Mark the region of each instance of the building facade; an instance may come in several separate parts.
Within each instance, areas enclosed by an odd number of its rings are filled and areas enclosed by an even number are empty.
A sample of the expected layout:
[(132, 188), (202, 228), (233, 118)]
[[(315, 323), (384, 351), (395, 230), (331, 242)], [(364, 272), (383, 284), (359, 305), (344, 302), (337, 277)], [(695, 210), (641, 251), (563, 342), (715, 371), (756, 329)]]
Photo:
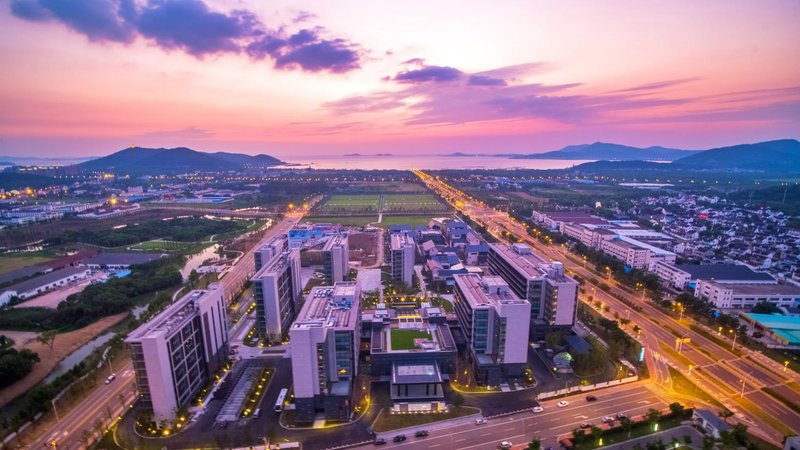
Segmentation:
[(415, 242), (411, 237), (403, 233), (395, 233), (390, 235), (391, 261), (391, 268), (392, 282), (397, 285), (401, 284), (411, 289), (413, 283), (413, 279), (415, 252)]
[(527, 363), (528, 347), (528, 340), (519, 336), (528, 336), (530, 324), (530, 303), (516, 295), (501, 277), (493, 276), (483, 277), (473, 274), (455, 275), (455, 309), (462, 332), (466, 338), (468, 350), (474, 366), (477, 383), (490, 386), (500, 385), (507, 376), (520, 376), (524, 371)]
[(175, 420), (179, 410), (191, 402), (211, 375), (227, 362), (228, 342), (225, 305), (223, 299), (223, 288), (221, 284), (211, 284), (208, 290), (194, 290), (179, 299), (158, 315), (132, 332), (125, 341), (129, 346), (140, 399), (145, 407), (152, 410), (155, 422)]
[(302, 287), (300, 269), (300, 254), (299, 249), (290, 249), (274, 256), (253, 276), (252, 280), (256, 309), (257, 327), (258, 331), (272, 341), (277, 341), (283, 338), (299, 311), (302, 292)]
[(349, 421), (353, 410), (352, 397), (354, 380), (357, 374), (360, 337), (360, 321), (359, 312), (360, 290), (356, 282), (338, 282), (331, 286), (319, 286), (312, 289), (297, 319), (290, 329), (290, 347), (297, 422), (312, 423), (318, 412), (323, 412), (326, 420)]
[(254, 254), (255, 272), (258, 272), (262, 267), (276, 256), (285, 252), (289, 249), (287, 236), (279, 235), (273, 237), (255, 251)]
[(323, 265), (326, 283), (330, 285), (347, 279), (349, 268), (349, 238), (345, 233), (332, 236), (326, 241), (321, 251), (322, 253)]

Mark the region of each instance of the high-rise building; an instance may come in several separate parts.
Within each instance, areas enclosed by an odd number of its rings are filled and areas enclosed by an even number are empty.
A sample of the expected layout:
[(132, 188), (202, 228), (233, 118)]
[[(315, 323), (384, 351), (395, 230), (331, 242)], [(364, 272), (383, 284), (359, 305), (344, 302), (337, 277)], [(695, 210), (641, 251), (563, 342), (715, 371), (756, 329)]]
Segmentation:
[(295, 248), (276, 255), (270, 260), (265, 262), (263, 266), (251, 279), (256, 303), (257, 330), (271, 340), (279, 340), (286, 334), (300, 307), (302, 288), (300, 269), (300, 255), (299, 249)]
[(208, 290), (193, 290), (175, 302), (161, 313), (132, 332), (125, 341), (129, 346), (140, 398), (145, 407), (152, 409), (155, 421), (175, 419), (178, 410), (189, 403), (211, 375), (225, 363), (228, 352), (228, 338), (226, 324), (226, 314), (222, 284), (211, 284)]
[(475, 368), (476, 381), (485, 385), (499, 385), (508, 376), (520, 376), (524, 371), (527, 364), (530, 303), (516, 295), (501, 277), (493, 276), (482, 277), (476, 274), (459, 274), (454, 276), (455, 309), (461, 329), (466, 339)]
[(326, 283), (331, 285), (337, 282), (346, 280), (349, 272), (349, 242), (348, 235), (344, 233), (332, 236), (326, 241), (321, 251), (323, 254), (323, 261), (325, 280)]
[(288, 238), (284, 235), (277, 235), (270, 239), (254, 252), (255, 271), (258, 272), (262, 267), (276, 256), (288, 250)]
[(409, 288), (412, 287), (413, 271), (414, 271), (415, 245), (414, 240), (408, 235), (404, 233), (395, 233), (390, 235), (391, 253), (391, 268), (392, 282), (396, 284), (402, 284)]
[(502, 277), (509, 285), (516, 295), (529, 301), (531, 305), (531, 317), (530, 336), (535, 339), (542, 339), (547, 331), (562, 329), (569, 329), (575, 324), (579, 286), (576, 280), (565, 275), (563, 265), (559, 262), (547, 262), (533, 252), (530, 246), (520, 243), (511, 245), (497, 243), (490, 244), (488, 262), (491, 273)]
[(290, 329), (290, 346), (294, 391), (296, 408), (295, 415), (297, 421), (307, 423), (313, 421), (317, 412), (322, 411), (327, 420), (349, 420), (352, 412), (353, 383), (357, 373), (360, 336), (360, 320), (359, 311), (360, 291), (357, 282), (338, 282), (331, 286), (320, 286), (312, 289), (298, 317)]

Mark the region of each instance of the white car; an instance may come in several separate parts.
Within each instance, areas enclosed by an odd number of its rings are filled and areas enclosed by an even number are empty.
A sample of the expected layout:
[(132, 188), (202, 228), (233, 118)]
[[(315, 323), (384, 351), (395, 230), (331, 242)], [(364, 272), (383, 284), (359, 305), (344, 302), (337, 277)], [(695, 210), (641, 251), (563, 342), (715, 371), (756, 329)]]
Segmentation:
[(557, 402), (557, 407), (561, 408), (569, 405), (569, 402), (564, 400)]
[(477, 425), (481, 425), (486, 423), (486, 420), (482, 418), (479, 418), (475, 420), (475, 424)]
[(602, 419), (602, 422), (605, 423), (611, 423), (615, 421), (616, 420), (612, 417), (608, 416), (604, 416)]
[(116, 378), (116, 374), (112, 374), (108, 376), (105, 381), (105, 384), (110, 384)]
[(536, 406), (531, 409), (533, 413), (540, 413), (544, 411), (544, 409), (540, 406)]
[(513, 445), (511, 441), (502, 441), (498, 446), (499, 449), (506, 450), (511, 449)]

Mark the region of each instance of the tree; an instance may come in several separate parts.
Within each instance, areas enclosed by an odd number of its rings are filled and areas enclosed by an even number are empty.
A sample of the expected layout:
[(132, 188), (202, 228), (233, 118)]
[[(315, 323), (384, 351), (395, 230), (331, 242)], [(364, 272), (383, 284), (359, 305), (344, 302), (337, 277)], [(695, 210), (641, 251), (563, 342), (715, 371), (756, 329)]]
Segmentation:
[(620, 425), (623, 430), (623, 431), (627, 432), (627, 437), (630, 438), (631, 436), (631, 432), (634, 424), (632, 420), (627, 417), (620, 419)]
[(645, 415), (647, 419), (647, 420), (651, 425), (657, 423), (658, 421), (661, 417), (661, 412), (653, 408), (649, 408)]
[(541, 440), (538, 438), (534, 438), (528, 445), (528, 450), (540, 450), (541, 448)]
[(684, 435), (683, 438), (683, 440), (686, 445), (687, 446), (691, 445), (692, 441), (692, 439), (690, 435)]
[(592, 439), (594, 442), (598, 442), (599, 440), (603, 435), (603, 430), (596, 426), (592, 426), (590, 430), (590, 435)]
[(451, 403), (457, 408), (459, 408), (464, 405), (464, 396), (457, 392), (454, 392), (451, 398)]
[(53, 349), (55, 339), (57, 334), (57, 330), (46, 330), (38, 335), (36, 339), (39, 342), (43, 344), (48, 345), (51, 350)]
[(674, 416), (677, 416), (681, 414), (684, 410), (684, 406), (678, 402), (674, 402), (669, 405), (669, 408), (671, 412)]
[(724, 422), (727, 423), (727, 419), (733, 416), (735, 414), (734, 413), (726, 409), (727, 410), (723, 410), (719, 411), (718, 416), (722, 418), (723, 418)]
[(199, 275), (197, 271), (193, 269), (190, 273), (188, 277), (188, 282), (191, 288), (196, 287), (199, 282)]
[(711, 436), (706, 434), (703, 438), (702, 445), (702, 450), (712, 450), (714, 447), (715, 443), (715, 439)]

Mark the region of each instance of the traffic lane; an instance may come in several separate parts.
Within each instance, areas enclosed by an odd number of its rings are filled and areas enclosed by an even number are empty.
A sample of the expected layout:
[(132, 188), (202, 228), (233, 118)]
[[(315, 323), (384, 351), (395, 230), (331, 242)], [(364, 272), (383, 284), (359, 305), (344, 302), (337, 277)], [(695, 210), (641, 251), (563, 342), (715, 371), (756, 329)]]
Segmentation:
[(798, 434), (800, 433), (800, 415), (792, 411), (781, 403), (777, 403), (774, 399), (767, 394), (761, 391), (754, 391), (745, 394), (745, 397), (757, 405), (768, 414)]
[(783, 383), (786, 380), (782, 380), (778, 377), (762, 369), (756, 364), (751, 361), (739, 359), (735, 360), (730, 360), (726, 362), (731, 365), (752, 377), (753, 377), (765, 385), (771, 385)]
[(469, 425), (456, 429), (450, 430), (444, 435), (418, 439), (413, 437), (404, 443), (393, 445), (393, 448), (415, 449), (436, 448), (448, 449), (452, 448), (467, 449), (495, 448), (498, 443), (504, 440), (522, 439), (526, 442), (535, 437), (555, 442), (557, 437), (570, 433), (583, 422), (600, 424), (603, 416), (613, 416), (623, 411), (630, 417), (642, 415), (650, 408), (663, 409), (667, 405), (645, 387), (640, 392), (630, 395), (609, 397), (605, 402), (600, 397), (597, 402), (587, 402), (578, 399), (568, 407), (547, 409), (542, 413), (523, 413), (511, 416), (492, 419), (483, 425)]
[(796, 405), (800, 405), (800, 393), (799, 393), (790, 387), (786, 385), (781, 385), (777, 386), (772, 386), (768, 388), (773, 391), (781, 397), (789, 402)]
[(708, 379), (709, 383), (715, 388), (722, 391), (724, 395), (729, 396), (738, 393), (741, 388), (740, 378), (721, 367), (716, 365), (703, 366), (705, 367), (695, 369), (694, 372), (698, 374), (703, 378)]

